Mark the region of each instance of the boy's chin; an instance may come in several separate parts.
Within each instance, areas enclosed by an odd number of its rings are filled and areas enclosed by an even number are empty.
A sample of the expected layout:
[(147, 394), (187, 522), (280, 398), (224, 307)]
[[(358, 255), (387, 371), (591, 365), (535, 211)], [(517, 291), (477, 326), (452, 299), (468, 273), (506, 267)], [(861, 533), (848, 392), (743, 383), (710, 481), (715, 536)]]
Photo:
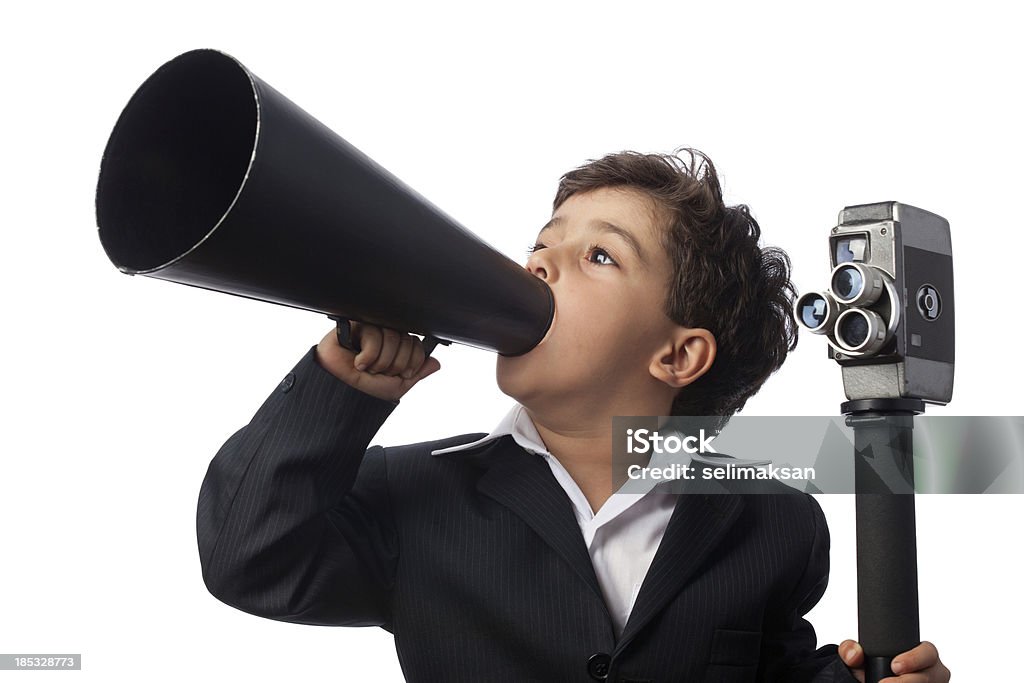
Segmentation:
[(512, 357), (498, 355), (496, 363), (496, 378), (499, 389), (506, 395), (521, 402), (525, 397), (538, 388), (538, 380), (543, 379), (539, 373), (541, 369), (533, 363), (529, 353)]
[(513, 398), (517, 398), (517, 388), (521, 383), (521, 375), (519, 357), (510, 358), (499, 354), (497, 357), (495, 373), (497, 385), (503, 393)]

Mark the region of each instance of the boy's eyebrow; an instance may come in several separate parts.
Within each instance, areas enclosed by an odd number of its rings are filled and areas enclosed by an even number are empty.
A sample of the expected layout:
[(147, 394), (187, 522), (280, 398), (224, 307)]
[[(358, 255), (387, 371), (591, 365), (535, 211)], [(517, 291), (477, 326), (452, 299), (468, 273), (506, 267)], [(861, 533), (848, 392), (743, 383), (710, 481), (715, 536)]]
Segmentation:
[[(591, 226), (598, 228), (601, 232), (612, 233), (618, 235), (626, 241), (626, 242), (635, 253), (641, 264), (646, 265), (645, 257), (642, 249), (636, 238), (628, 231), (610, 222), (599, 219), (591, 220)], [(564, 219), (560, 216), (556, 216), (549, 220), (547, 224), (539, 231), (538, 236), (547, 230), (552, 228), (557, 224), (564, 223)]]

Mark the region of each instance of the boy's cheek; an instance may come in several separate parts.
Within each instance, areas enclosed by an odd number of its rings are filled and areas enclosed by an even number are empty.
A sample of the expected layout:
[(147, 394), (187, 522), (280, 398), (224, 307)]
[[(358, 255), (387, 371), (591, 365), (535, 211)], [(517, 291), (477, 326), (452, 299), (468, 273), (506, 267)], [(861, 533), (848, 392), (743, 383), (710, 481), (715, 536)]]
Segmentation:
[(552, 313), (552, 319), (550, 324), (544, 335), (538, 344), (531, 351), (544, 346), (548, 342), (556, 328), (559, 310), (556, 304)]

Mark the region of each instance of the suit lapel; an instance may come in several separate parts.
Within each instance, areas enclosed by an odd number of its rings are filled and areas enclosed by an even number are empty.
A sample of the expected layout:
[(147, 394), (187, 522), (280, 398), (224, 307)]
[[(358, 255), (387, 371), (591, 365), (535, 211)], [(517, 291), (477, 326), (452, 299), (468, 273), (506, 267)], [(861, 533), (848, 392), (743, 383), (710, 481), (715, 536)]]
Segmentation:
[[(554, 550), (562, 557), (605, 606), (605, 601), (570, 501), (542, 458), (524, 451), (508, 434), (496, 440), (472, 449), (442, 455), (452, 459), (470, 458), (485, 470), (478, 481), (477, 490), (507, 507), (523, 520)], [(617, 653), (659, 612), (666, 606), (692, 577), (737, 519), (744, 504), (742, 494), (704, 494), (678, 493), (674, 510), (616, 648)]]
[[(539, 455), (529, 453), (517, 444), (511, 436), (507, 435), (485, 445), (471, 457), (487, 469), (478, 480), (477, 490), (510, 509), (525, 522), (554, 550), (563, 558), (604, 605), (604, 600), (596, 575), (569, 498), (552, 474), (548, 465)], [(457, 458), (469, 456), (472, 450), (446, 454)]]
[(669, 603), (700, 567), (711, 551), (718, 545), (737, 518), (744, 504), (742, 495), (720, 494), (679, 493), (674, 510), (616, 647), (616, 652), (622, 650), (635, 635), (659, 612)]

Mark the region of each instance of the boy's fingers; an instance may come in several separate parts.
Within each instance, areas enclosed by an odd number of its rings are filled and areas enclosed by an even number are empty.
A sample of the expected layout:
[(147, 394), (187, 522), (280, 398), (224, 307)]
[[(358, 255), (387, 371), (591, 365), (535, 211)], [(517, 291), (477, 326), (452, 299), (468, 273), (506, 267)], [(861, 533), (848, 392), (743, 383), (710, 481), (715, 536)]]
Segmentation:
[(411, 349), (411, 356), (406, 371), (405, 377), (412, 377), (418, 370), (422, 369), (426, 355), (424, 349), (423, 344), (420, 340), (414, 339)]
[(847, 666), (858, 667), (863, 666), (864, 655), (863, 650), (859, 643), (851, 639), (845, 639), (838, 647), (838, 651), (844, 662)]
[(413, 352), (413, 343), (416, 341), (408, 335), (402, 335), (399, 344), (399, 348), (391, 365), (386, 369), (386, 373), (390, 375), (397, 375), (401, 374), (404, 377), (409, 377), (407, 373)]
[(432, 374), (440, 369), (440, 363), (435, 357), (429, 357), (426, 361), (419, 369), (410, 381), (417, 382)]
[(395, 330), (388, 328), (381, 328), (382, 336), (381, 346), (376, 361), (369, 365), (368, 370), (373, 373), (379, 373), (387, 369), (392, 363), (399, 349), (399, 333)]
[(838, 648), (838, 652), (845, 665), (850, 669), (852, 674), (860, 683), (864, 683), (864, 674), (863, 670), (864, 656), (863, 650), (857, 641), (850, 639), (846, 639), (839, 644)]
[(354, 359), (357, 369), (364, 370), (368, 368), (378, 358), (382, 340), (382, 336), (381, 329), (376, 326), (353, 323), (353, 337), (358, 343), (361, 349)]
[(891, 666), (893, 673), (898, 674), (919, 671), (935, 665), (938, 661), (938, 655), (937, 650), (931, 642), (925, 641), (912, 649), (898, 655), (893, 659)]

